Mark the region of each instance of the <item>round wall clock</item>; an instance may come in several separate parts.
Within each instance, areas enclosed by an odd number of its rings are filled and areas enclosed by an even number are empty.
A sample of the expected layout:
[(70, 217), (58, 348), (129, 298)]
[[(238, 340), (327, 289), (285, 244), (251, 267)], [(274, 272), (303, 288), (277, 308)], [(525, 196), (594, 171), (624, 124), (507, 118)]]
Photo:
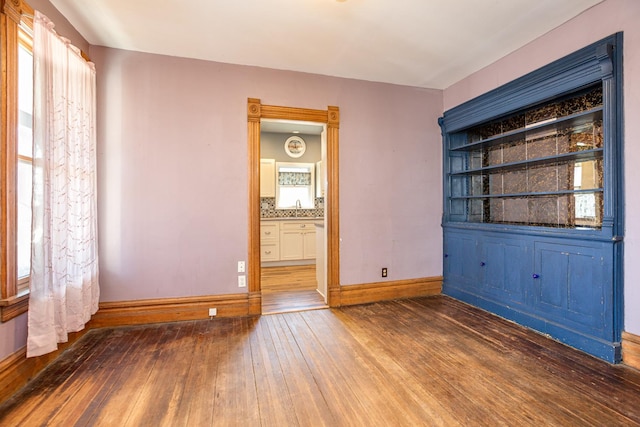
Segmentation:
[(301, 137), (297, 136), (290, 136), (285, 142), (284, 147), (285, 151), (290, 157), (295, 158), (299, 158), (305, 153), (306, 149), (306, 143)]

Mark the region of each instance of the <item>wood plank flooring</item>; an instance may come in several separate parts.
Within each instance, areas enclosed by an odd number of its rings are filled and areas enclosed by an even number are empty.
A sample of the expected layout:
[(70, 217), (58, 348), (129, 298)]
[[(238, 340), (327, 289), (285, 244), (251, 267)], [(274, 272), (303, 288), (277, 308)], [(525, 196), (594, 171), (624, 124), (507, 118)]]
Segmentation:
[(93, 330), (16, 395), (0, 406), (0, 426), (15, 426), (331, 426), (640, 426), (640, 372), (624, 366), (613, 366), (482, 311), (442, 295), (331, 309), (278, 314), (253, 318), (229, 318)]
[(317, 285), (315, 265), (304, 265), (302, 266), (270, 267), (263, 267), (261, 270), (262, 314), (269, 314), (327, 308), (324, 298), (317, 291)]

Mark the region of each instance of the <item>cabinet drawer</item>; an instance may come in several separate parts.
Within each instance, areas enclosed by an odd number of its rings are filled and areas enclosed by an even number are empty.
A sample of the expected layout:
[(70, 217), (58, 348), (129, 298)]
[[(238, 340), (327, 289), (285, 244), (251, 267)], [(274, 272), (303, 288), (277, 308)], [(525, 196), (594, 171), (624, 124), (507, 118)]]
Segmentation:
[(279, 246), (276, 242), (272, 244), (261, 244), (261, 262), (270, 261), (280, 261)]
[(312, 221), (301, 222), (297, 221), (290, 221), (286, 222), (281, 222), (281, 230), (294, 230), (307, 231), (305, 230), (314, 231), (315, 229), (314, 222)]
[(261, 242), (273, 241), (277, 241), (279, 238), (279, 223), (277, 222), (268, 223), (262, 222), (260, 226), (260, 231), (261, 235), (260, 236)]

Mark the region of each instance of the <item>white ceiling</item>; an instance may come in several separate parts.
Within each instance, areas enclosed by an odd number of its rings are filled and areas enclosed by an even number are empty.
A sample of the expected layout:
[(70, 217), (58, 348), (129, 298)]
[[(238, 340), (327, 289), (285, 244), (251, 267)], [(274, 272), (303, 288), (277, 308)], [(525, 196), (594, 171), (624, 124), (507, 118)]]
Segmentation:
[(91, 44), (144, 52), (295, 71), (428, 88), (443, 89), (533, 40), (603, 0), (301, 0), (49, 0)]

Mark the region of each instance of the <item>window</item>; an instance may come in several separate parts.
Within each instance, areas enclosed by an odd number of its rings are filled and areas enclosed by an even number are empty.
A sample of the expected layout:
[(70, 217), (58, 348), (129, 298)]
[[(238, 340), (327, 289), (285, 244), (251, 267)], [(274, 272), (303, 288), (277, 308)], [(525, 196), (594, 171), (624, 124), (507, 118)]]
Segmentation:
[(31, 254), (31, 213), (32, 179), (33, 122), (33, 65), (32, 40), (27, 31), (20, 28), (20, 45), (18, 51), (18, 96), (17, 177), (17, 255), (18, 293), (28, 290)]
[(314, 186), (315, 165), (310, 163), (299, 163), (277, 162), (276, 167), (277, 178), (276, 205), (276, 209), (294, 209), (298, 208), (307, 209), (313, 209), (315, 204), (314, 194), (315, 184)]
[(0, 90), (3, 94), (2, 101), (2, 116), (0, 120), (3, 124), (0, 136), (0, 168), (2, 175), (0, 182), (0, 321), (7, 321), (25, 312), (28, 307), (28, 294), (31, 247), (31, 180), (32, 158), (33, 66), (31, 35), (33, 9), (22, 0), (13, 2), (2, 2), (3, 25), (0, 30), (0, 40), (3, 46), (0, 61), (3, 65), (3, 71)]

